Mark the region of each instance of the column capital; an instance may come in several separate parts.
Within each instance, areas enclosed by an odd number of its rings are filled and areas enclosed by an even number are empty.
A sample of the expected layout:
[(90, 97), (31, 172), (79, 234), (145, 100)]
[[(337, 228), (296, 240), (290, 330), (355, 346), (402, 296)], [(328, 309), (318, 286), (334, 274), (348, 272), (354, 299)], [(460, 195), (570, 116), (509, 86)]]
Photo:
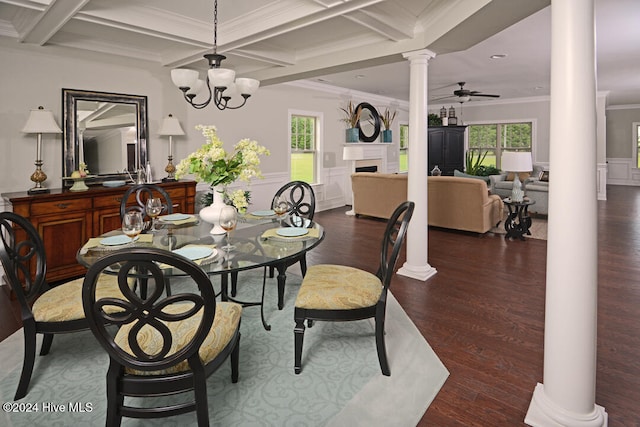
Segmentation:
[(430, 50), (426, 49), (423, 49), (419, 50), (402, 53), (403, 57), (411, 61), (418, 59), (426, 59), (427, 61), (435, 57), (436, 53)]

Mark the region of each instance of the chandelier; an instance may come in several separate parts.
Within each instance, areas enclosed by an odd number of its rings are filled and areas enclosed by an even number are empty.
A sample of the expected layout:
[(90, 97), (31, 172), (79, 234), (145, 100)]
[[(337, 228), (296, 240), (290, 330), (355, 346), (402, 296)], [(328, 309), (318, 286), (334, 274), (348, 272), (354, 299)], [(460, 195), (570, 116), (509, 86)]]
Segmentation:
[[(218, 22), (217, 11), (217, 0), (214, 0), (214, 36), (213, 53), (203, 55), (209, 65), (206, 81), (199, 78), (199, 71), (187, 69), (172, 69), (171, 74), (172, 81), (183, 93), (185, 100), (194, 108), (201, 109), (207, 106), (213, 101), (219, 110), (241, 108), (250, 96), (258, 89), (260, 83), (257, 79), (245, 78), (235, 78), (235, 70), (220, 68), (222, 61), (227, 57), (217, 53), (217, 26)], [(209, 96), (204, 102), (197, 102), (193, 99), (200, 93), (205, 91), (205, 86)], [(243, 98), (242, 103), (236, 106), (230, 106), (229, 101), (233, 98), (237, 98), (238, 94)]]

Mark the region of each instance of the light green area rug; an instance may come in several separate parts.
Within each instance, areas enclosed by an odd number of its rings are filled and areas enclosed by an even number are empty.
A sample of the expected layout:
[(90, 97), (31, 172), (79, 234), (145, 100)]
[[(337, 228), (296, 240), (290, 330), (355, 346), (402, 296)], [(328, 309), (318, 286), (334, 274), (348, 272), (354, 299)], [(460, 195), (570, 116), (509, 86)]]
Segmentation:
[[(265, 312), (271, 331), (264, 330), (261, 323), (259, 307), (244, 308), (241, 328), (240, 373), (239, 383), (231, 384), (229, 361), (208, 379), (209, 414), (212, 426), (414, 426), (420, 419), (446, 379), (449, 373), (391, 294), (387, 309), (387, 347), (392, 375), (388, 377), (381, 375), (376, 352), (373, 322), (369, 320), (343, 323), (318, 322), (306, 331), (303, 358), (303, 372), (299, 375), (293, 374), (293, 305), (301, 278), (290, 274), (287, 281), (285, 307), (282, 311), (276, 310), (276, 279), (269, 279)], [(0, 426), (67, 426), (104, 425), (106, 408), (104, 379), (109, 359), (89, 331), (81, 333), (55, 336), (50, 355), (42, 357), (38, 356), (28, 395), (17, 403), (33, 404), (38, 412), (0, 413)], [(11, 402), (16, 388), (22, 363), (23, 338), (21, 329), (0, 344), (0, 397), (3, 402)], [(123, 419), (123, 426), (155, 425), (162, 426), (196, 426), (195, 412), (179, 416), (152, 421)], [(258, 295), (262, 278), (261, 271), (240, 273), (239, 297), (250, 299)], [(76, 411), (70, 412), (70, 405), (81, 404), (85, 412)]]

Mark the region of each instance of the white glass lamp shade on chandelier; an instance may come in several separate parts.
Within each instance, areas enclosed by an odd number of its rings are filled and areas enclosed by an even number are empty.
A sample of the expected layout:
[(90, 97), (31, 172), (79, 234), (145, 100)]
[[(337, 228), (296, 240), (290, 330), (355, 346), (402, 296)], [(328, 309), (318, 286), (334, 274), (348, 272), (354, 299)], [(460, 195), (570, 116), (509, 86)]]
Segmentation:
[[(212, 102), (219, 110), (240, 108), (245, 104), (248, 98), (256, 92), (260, 84), (258, 80), (250, 78), (236, 78), (236, 72), (231, 69), (221, 68), (221, 62), (227, 57), (217, 53), (217, 0), (214, 3), (214, 36), (213, 53), (204, 55), (204, 57), (208, 62), (209, 69), (205, 80), (201, 79), (198, 71), (190, 69), (175, 69), (171, 71), (172, 83), (182, 91), (185, 99), (190, 105), (197, 109), (204, 108)], [(196, 98), (203, 99), (198, 95), (207, 93), (205, 101), (197, 101)], [(238, 105), (232, 106), (239, 97), (243, 98)]]

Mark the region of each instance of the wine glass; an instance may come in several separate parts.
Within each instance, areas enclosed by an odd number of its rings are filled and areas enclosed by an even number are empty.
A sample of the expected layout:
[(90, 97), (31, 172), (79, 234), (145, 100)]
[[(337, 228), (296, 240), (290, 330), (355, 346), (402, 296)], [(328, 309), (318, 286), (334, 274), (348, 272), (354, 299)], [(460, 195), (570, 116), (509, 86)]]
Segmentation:
[(236, 248), (230, 244), (230, 232), (236, 227), (237, 221), (237, 211), (235, 207), (226, 205), (220, 210), (219, 224), (226, 232), (226, 236), (227, 244), (221, 248), (228, 252)]
[(137, 235), (141, 233), (143, 229), (143, 217), (141, 211), (129, 211), (125, 213), (122, 222), (122, 229), (125, 235), (131, 238), (133, 241)]
[(156, 217), (160, 215), (160, 214), (164, 208), (162, 204), (162, 200), (159, 198), (149, 198), (146, 202), (146, 213), (151, 219), (151, 227), (150, 232), (156, 232), (155, 223)]
[(289, 206), (287, 199), (281, 195), (276, 198), (273, 203), (272, 208), (278, 217), (281, 228), (282, 226), (282, 220), (283, 216), (288, 212)]

